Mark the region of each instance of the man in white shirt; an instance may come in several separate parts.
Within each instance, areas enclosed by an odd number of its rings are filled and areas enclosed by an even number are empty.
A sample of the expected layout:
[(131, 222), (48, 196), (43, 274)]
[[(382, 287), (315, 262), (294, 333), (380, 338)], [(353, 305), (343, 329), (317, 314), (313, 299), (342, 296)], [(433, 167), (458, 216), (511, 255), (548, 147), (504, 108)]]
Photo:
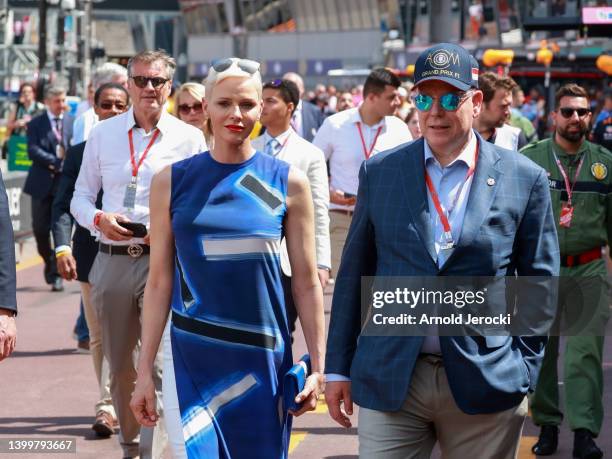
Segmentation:
[[(150, 429), (142, 429), (142, 443), (139, 437), (141, 429), (128, 406), (136, 377), (133, 358), (140, 336), (140, 313), (149, 264), (148, 234), (140, 234), (142, 228), (125, 229), (126, 222), (139, 223), (146, 227), (149, 223), (149, 190), (153, 175), (164, 167), (205, 150), (205, 142), (201, 131), (169, 115), (163, 108), (170, 92), (171, 82), (176, 65), (172, 58), (160, 51), (145, 51), (131, 58), (128, 64), (129, 79), (128, 90), (134, 106), (128, 112), (104, 121), (95, 126), (86, 144), (83, 161), (71, 203), (71, 213), (80, 225), (99, 235), (100, 244), (98, 253), (89, 276), (92, 303), (100, 315), (104, 355), (109, 363), (111, 378), (111, 394), (121, 429), (119, 439), (125, 457), (161, 457), (167, 439), (160, 422), (152, 436)], [(156, 389), (161, 393), (161, 365), (156, 365)], [(96, 209), (95, 202), (100, 188), (104, 190), (101, 210)]]
[[(127, 69), (119, 64), (108, 62), (96, 69), (93, 76), (92, 81), (93, 92), (97, 91), (103, 84), (110, 83), (117, 83), (127, 88), (127, 82), (128, 78)], [(88, 136), (95, 125), (99, 120), (92, 105), (89, 108), (78, 115), (74, 123), (71, 145), (76, 145), (87, 140)]]
[(364, 101), (359, 107), (348, 109), (327, 118), (312, 142), (323, 151), (329, 163), (330, 181), (330, 228), (332, 259), (332, 268), (336, 274), (340, 263), (340, 259), (352, 217), (357, 194), (359, 169), (364, 160), (382, 151), (388, 150), (412, 140), (408, 127), (403, 121), (393, 115), (400, 103), (398, 92), (401, 82), (395, 74), (384, 68), (373, 69), (366, 80), (363, 91)]
[[(296, 84), (288, 80), (274, 80), (263, 85), (263, 109), (260, 121), (266, 129), (266, 133), (251, 142), (254, 148), (285, 161), (306, 174), (310, 184), (315, 214), (315, 229), (316, 255), (319, 279), (324, 289), (329, 278), (331, 263), (328, 208), (329, 194), (327, 168), (322, 151), (296, 134), (290, 124), (293, 113), (299, 103), (299, 91)], [(281, 256), (282, 278), (285, 297), (285, 302), (290, 330), (293, 336), (297, 314), (291, 290), (291, 269), (284, 239), (283, 238)]]
[(482, 137), (486, 140), (498, 146), (515, 151), (517, 151), (527, 144), (526, 138), (520, 129), (507, 124), (510, 118), (512, 103), (512, 92), (516, 84), (510, 77), (500, 76), (492, 72), (485, 72), (479, 76), (479, 88), (483, 92), (484, 102), (479, 117), (475, 119), (474, 126)]

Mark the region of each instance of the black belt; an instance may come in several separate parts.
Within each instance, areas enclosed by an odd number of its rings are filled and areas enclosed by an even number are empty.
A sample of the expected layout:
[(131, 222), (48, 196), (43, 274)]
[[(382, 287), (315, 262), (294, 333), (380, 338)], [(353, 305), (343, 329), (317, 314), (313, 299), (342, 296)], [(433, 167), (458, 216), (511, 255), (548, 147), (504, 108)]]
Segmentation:
[(272, 350), (274, 350), (276, 345), (276, 340), (275, 336), (230, 327), (206, 322), (181, 315), (173, 311), (172, 314), (172, 324), (182, 330), (203, 336), (223, 341), (260, 347)]
[(134, 258), (138, 258), (143, 255), (148, 255), (150, 252), (150, 246), (143, 244), (117, 245), (111, 245), (103, 243), (99, 243), (99, 251), (106, 254), (111, 255), (128, 255)]

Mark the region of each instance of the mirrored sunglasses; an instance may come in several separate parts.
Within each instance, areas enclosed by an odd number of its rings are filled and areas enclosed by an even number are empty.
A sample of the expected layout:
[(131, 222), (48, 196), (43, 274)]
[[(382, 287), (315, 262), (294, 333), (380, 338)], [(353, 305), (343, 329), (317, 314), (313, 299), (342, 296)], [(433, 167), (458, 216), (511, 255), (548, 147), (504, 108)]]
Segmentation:
[(578, 108), (564, 107), (559, 109), (559, 111), (564, 118), (568, 119), (572, 117), (575, 111), (577, 113), (579, 118), (583, 118), (584, 117), (590, 113), (590, 110), (586, 108)]
[(184, 114), (189, 114), (192, 110), (196, 113), (201, 113), (202, 111), (202, 103), (195, 103), (191, 105), (187, 104), (180, 104), (178, 107), (179, 113)]
[[(449, 93), (442, 95), (439, 99), (440, 106), (446, 111), (456, 111), (464, 100), (471, 95), (470, 91), (458, 94), (456, 93)], [(412, 97), (416, 108), (420, 111), (428, 111), (433, 107), (434, 98), (425, 94), (417, 94)]]
[(163, 85), (171, 79), (159, 77), (130, 76), (134, 82), (137, 87), (141, 88), (145, 88), (150, 81), (153, 88), (157, 89)]
[(254, 74), (259, 70), (260, 66), (258, 62), (251, 60), (247, 59), (225, 58), (220, 60), (213, 62), (212, 67), (217, 73), (223, 72), (231, 67), (234, 63), (242, 70), (250, 74)]

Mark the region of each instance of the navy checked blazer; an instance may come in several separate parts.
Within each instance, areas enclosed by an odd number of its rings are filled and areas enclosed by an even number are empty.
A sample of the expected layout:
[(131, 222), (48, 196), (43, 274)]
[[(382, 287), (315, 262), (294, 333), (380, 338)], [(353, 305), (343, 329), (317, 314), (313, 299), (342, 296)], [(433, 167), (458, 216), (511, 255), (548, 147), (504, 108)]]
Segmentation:
[[(462, 230), (456, 247), (443, 266), (437, 266), (424, 177), (424, 140), (420, 139), (375, 156), (362, 164), (356, 208), (346, 242), (335, 286), (328, 337), (325, 372), (340, 374), (351, 378), (352, 399), (360, 406), (381, 411), (399, 410), (408, 395), (412, 373), (424, 339), (420, 336), (361, 336), (361, 276), (557, 276), (559, 269), (559, 249), (546, 172), (523, 155), (489, 144), (477, 134), (480, 152), (468, 199)], [(482, 414), (502, 411), (518, 405), (527, 392), (534, 390), (547, 339), (546, 334), (556, 314), (556, 303), (551, 301), (552, 289), (536, 292), (543, 297), (530, 303), (543, 305), (537, 332), (528, 336), (440, 336), (440, 346), (450, 389), (459, 408), (467, 414)]]

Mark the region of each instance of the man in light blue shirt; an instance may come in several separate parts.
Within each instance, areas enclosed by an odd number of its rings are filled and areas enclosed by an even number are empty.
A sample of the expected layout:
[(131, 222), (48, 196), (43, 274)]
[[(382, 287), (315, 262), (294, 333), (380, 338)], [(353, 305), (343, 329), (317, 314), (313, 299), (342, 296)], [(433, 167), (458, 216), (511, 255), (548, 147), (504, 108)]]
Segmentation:
[(361, 166), (356, 207), (335, 286), (328, 337), (325, 372), (327, 376), (326, 399), (331, 417), (344, 427), (350, 427), (354, 400), (359, 406), (360, 456), (370, 459), (428, 458), (436, 442), (446, 458), (486, 457), (511, 459), (516, 455), (527, 410), (527, 394), (535, 387), (549, 328), (554, 318), (555, 307), (553, 290), (545, 288), (533, 293), (541, 321), (526, 324), (526, 336), (436, 336), (400, 333), (364, 334), (370, 316), (362, 313), (362, 278), (422, 278), (424, 288), (429, 280), (441, 277), (477, 277), (556, 276), (559, 269), (559, 252), (546, 172), (519, 154), (484, 141), (472, 128), (480, 112), (484, 96), (478, 88), (479, 67), (475, 59), (459, 45), (445, 43), (426, 49), (415, 64), (415, 101), (424, 138), (372, 157)]

